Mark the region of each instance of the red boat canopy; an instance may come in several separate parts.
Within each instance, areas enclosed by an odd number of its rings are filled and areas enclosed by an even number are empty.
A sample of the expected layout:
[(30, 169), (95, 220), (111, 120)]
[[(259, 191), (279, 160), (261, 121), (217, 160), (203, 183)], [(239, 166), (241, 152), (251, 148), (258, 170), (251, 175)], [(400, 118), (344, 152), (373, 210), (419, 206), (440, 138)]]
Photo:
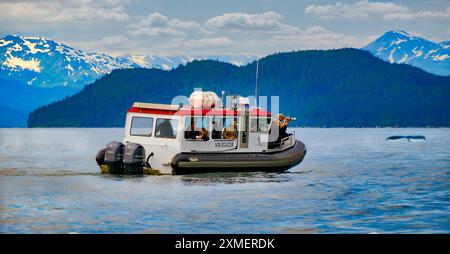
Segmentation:
[[(156, 104), (142, 103), (134, 103), (132, 107), (127, 112), (134, 113), (159, 114), (160, 115), (170, 115), (193, 116), (234, 116), (242, 114), (242, 111), (237, 110), (223, 109), (204, 109), (184, 108), (180, 108), (175, 105)], [(261, 109), (250, 109), (250, 116), (260, 116), (269, 117), (272, 115), (268, 111)]]

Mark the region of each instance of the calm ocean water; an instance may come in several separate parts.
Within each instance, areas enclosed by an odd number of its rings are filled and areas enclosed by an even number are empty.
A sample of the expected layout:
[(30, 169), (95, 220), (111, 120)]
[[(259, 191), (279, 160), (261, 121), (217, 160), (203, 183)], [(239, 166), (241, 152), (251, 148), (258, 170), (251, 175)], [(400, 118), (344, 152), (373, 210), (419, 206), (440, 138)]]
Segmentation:
[[(108, 232), (119, 233), (450, 233), (450, 129), (398, 129), (392, 128), (370, 129), (325, 129), (305, 128), (295, 130), (296, 136), (306, 144), (308, 151), (304, 162), (284, 173), (245, 173), (203, 174), (183, 176), (162, 176), (120, 177), (101, 175), (94, 159), (97, 151), (104, 147), (108, 141), (122, 139), (123, 129), (0, 129), (0, 233), (104, 233)], [(420, 135), (426, 135), (426, 141), (385, 141), (386, 137), (393, 135)]]

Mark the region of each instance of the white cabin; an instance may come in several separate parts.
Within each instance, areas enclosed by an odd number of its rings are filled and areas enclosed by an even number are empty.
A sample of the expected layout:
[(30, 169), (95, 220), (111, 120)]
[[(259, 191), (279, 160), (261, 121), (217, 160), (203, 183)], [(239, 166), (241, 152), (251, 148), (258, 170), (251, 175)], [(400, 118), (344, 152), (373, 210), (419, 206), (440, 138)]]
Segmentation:
[[(221, 108), (205, 109), (197, 109), (175, 105), (142, 103), (136, 102), (128, 111), (126, 119), (124, 143), (137, 143), (143, 146), (147, 155), (154, 154), (149, 160), (151, 167), (164, 174), (172, 174), (171, 161), (176, 154), (185, 152), (232, 153), (253, 153), (264, 152), (268, 150), (269, 132), (273, 120), (269, 112), (261, 109), (250, 109), (248, 104), (232, 109)], [(198, 138), (190, 134), (205, 130), (208, 138)]]

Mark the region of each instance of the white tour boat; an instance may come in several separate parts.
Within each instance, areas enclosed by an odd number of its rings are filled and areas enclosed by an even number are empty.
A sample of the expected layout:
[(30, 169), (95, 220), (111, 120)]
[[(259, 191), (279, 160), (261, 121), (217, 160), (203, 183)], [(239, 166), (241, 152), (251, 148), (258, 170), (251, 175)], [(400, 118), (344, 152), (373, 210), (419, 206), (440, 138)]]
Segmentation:
[(140, 174), (144, 173), (159, 174), (180, 174), (205, 172), (248, 171), (284, 171), (300, 163), (306, 154), (306, 146), (300, 141), (295, 139), (295, 135), (288, 134), (283, 137), (278, 136), (277, 116), (272, 117), (269, 111), (257, 108), (250, 108), (249, 98), (235, 97), (227, 108), (221, 104), (216, 94), (209, 92), (200, 92), (200, 101), (193, 99), (195, 92), (190, 96), (190, 106), (143, 103), (138, 102), (134, 103), (127, 113), (125, 127), (125, 136), (123, 142), (112, 142), (99, 152), (96, 159), (103, 173), (122, 174)]

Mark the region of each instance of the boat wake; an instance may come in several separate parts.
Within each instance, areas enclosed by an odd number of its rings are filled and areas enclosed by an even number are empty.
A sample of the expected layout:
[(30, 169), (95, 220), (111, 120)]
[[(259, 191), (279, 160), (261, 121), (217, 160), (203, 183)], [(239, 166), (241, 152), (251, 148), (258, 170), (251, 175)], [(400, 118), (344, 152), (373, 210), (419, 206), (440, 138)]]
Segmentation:
[(43, 171), (39, 172), (39, 171), (22, 170), (14, 168), (2, 168), (4, 169), (0, 169), (0, 176), (43, 176), (43, 177), (47, 176), (51, 177), (56, 176), (92, 176), (101, 175), (100, 173), (96, 172), (92, 172), (70, 171), (59, 171), (55, 172)]

